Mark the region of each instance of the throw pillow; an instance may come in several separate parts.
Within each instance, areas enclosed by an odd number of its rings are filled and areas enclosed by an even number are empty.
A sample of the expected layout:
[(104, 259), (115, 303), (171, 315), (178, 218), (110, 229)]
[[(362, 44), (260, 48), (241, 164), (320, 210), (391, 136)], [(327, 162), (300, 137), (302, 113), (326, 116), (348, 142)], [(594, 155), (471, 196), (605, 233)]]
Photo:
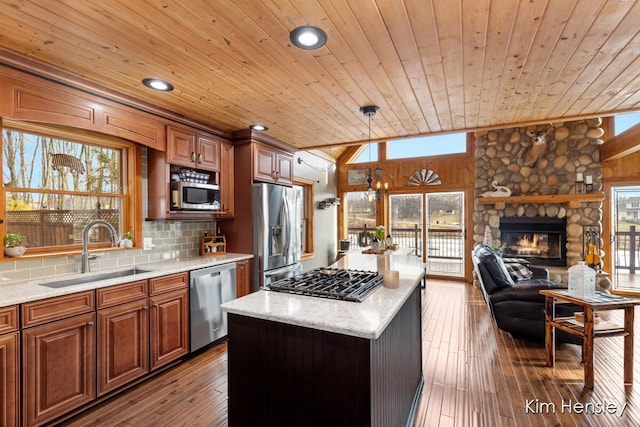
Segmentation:
[(528, 280), (533, 278), (533, 272), (525, 265), (518, 263), (506, 263), (505, 265), (508, 272), (511, 278), (516, 282), (522, 280)]

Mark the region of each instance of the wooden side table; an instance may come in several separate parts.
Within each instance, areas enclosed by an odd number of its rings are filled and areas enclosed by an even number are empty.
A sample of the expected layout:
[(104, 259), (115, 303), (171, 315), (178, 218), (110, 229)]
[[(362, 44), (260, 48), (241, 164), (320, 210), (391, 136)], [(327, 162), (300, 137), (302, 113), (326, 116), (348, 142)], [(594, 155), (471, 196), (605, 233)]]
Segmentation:
[[(555, 366), (555, 329), (559, 329), (570, 334), (582, 337), (583, 343), (584, 383), (585, 387), (592, 389), (594, 385), (593, 345), (595, 338), (617, 336), (624, 336), (624, 384), (633, 384), (634, 306), (640, 305), (640, 299), (635, 299), (598, 292), (594, 296), (582, 298), (570, 295), (566, 290), (541, 290), (540, 293), (546, 296), (545, 314), (546, 318), (546, 338), (545, 342), (547, 354), (547, 366)], [(577, 322), (574, 317), (555, 317), (555, 301), (567, 302), (582, 306), (584, 313), (584, 323)], [(624, 310), (624, 325), (619, 325), (603, 322), (597, 325), (594, 324), (594, 312), (619, 309)]]

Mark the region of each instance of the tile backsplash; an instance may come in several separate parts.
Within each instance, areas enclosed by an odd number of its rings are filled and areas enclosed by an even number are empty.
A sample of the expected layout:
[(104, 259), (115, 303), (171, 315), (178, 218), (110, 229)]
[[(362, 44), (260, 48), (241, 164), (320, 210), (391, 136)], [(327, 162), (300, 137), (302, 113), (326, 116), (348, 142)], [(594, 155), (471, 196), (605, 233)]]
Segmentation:
[[(99, 252), (92, 252), (92, 255), (98, 255), (96, 259), (90, 261), (92, 271), (129, 266), (168, 259), (183, 259), (199, 255), (200, 238), (206, 230), (211, 234), (216, 228), (216, 221), (189, 222), (175, 221), (166, 222), (144, 221), (142, 225), (143, 237), (151, 237), (153, 246), (149, 251), (136, 248)], [(72, 273), (81, 272), (81, 255), (77, 254), (64, 256), (14, 260), (0, 263), (0, 283), (18, 280), (34, 280)], [(143, 217), (147, 217), (147, 152), (145, 147), (142, 156), (143, 190)], [(141, 246), (143, 242), (133, 242)]]

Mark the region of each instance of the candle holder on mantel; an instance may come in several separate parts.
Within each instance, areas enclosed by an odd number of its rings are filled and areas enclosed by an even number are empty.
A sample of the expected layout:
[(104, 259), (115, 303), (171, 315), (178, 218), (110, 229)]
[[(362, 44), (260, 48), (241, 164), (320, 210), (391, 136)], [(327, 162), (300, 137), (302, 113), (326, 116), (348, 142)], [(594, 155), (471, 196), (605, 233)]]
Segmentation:
[(592, 193), (594, 188), (593, 182), (593, 178), (591, 175), (587, 175), (585, 178), (585, 187), (586, 193)]
[(583, 194), (584, 192), (584, 180), (583, 173), (580, 172), (576, 174), (575, 187), (575, 193), (578, 194)]

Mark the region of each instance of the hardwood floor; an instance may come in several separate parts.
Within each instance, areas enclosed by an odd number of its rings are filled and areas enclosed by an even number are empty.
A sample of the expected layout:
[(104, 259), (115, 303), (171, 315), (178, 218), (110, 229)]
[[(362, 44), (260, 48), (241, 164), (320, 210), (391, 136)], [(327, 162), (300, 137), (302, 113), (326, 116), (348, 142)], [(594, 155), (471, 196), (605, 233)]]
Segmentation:
[[(640, 425), (640, 346), (635, 344), (634, 386), (624, 387), (622, 370), (623, 342), (621, 337), (597, 339), (595, 345), (595, 387), (593, 391), (584, 389), (580, 347), (567, 344), (558, 346), (555, 369), (546, 367), (544, 345), (517, 340), (496, 328), (479, 291), (467, 283), (429, 280), (423, 295), (423, 351), (425, 384), (419, 403), (415, 426), (619, 426)], [(63, 423), (68, 426), (227, 426), (226, 399), (226, 344), (222, 344), (190, 358), (183, 363)], [(571, 403), (599, 404), (615, 405), (615, 413), (583, 414), (562, 407)], [(621, 313), (610, 313), (610, 320), (622, 321)], [(635, 330), (640, 334), (640, 316), (636, 316)]]

